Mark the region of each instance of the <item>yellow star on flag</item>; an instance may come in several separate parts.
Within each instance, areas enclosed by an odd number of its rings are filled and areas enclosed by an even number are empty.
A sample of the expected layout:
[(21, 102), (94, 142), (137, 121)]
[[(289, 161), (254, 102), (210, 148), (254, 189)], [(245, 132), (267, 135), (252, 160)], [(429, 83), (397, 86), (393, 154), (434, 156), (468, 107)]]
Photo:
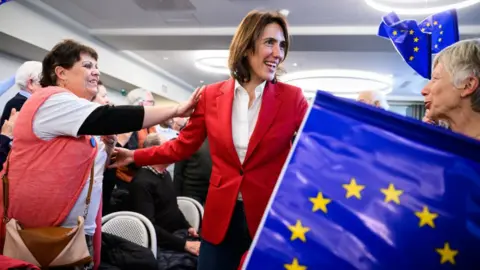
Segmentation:
[(424, 225), (428, 225), (433, 228), (435, 228), (434, 220), (439, 216), (437, 215), (439, 214), (430, 212), (427, 206), (424, 206), (422, 211), (415, 212), (415, 215), (420, 219), (419, 223), (419, 227), (423, 227)]
[(438, 44), (435, 44), (434, 47), (437, 48), (438, 48)]
[(441, 23), (438, 27), (441, 29), (442, 27)]
[(438, 23), (438, 21), (434, 21), (434, 25), (437, 25)]
[(299, 239), (304, 242), (306, 242), (306, 239), (305, 234), (311, 229), (308, 227), (303, 227), (301, 221), (299, 220), (298, 219), (295, 225), (289, 225), (288, 227), (292, 233), (290, 240), (293, 241), (298, 238)]
[(441, 264), (443, 264), (447, 262), (450, 262), (451, 264), (455, 264), (455, 257), (458, 253), (458, 250), (452, 250), (448, 242), (446, 242), (443, 248), (438, 248), (437, 247), (436, 252), (440, 254), (441, 258)]
[(419, 38), (417, 37), (415, 37), (414, 40), (415, 43), (419, 41)]
[(422, 28), (421, 31), (424, 32), (425, 30), (425, 28)]
[(411, 35), (412, 35), (416, 32), (414, 30), (410, 30), (409, 33)]
[(441, 42), (442, 40), (442, 38), (438, 38), (438, 42)]
[(305, 266), (299, 265), (298, 259), (296, 258), (294, 258), (291, 264), (284, 264), (285, 269), (288, 270), (307, 270), (307, 267)]
[(414, 47), (414, 52), (418, 52), (419, 51), (419, 47)]
[(439, 35), (443, 35), (443, 31), (438, 32), (441, 34)]
[(428, 27), (432, 24), (429, 23), (427, 23), (426, 26)]
[(353, 196), (354, 196), (358, 199), (361, 199), (361, 191), (366, 187), (363, 185), (358, 185), (356, 182), (355, 178), (352, 178), (349, 184), (344, 184), (342, 185), (345, 190), (347, 191), (346, 193), (346, 197), (347, 199)]
[(413, 61), (414, 60), (414, 56), (410, 56), (409, 59), (409, 61)]
[(400, 190), (396, 190), (393, 184), (391, 183), (390, 183), (387, 189), (381, 189), (381, 191), (385, 196), (385, 197), (384, 201), (387, 203), (391, 201), (393, 201), (398, 204), (400, 204), (400, 201), (399, 196), (403, 194), (404, 191)]
[(309, 199), (313, 204), (313, 206), (312, 211), (315, 212), (320, 209), (321, 210), (325, 213), (327, 213), (327, 206), (331, 201), (331, 199), (324, 198), (322, 193), (320, 192), (318, 192), (317, 197), (310, 197)]
[(398, 33), (395, 29), (392, 33), (395, 37)]

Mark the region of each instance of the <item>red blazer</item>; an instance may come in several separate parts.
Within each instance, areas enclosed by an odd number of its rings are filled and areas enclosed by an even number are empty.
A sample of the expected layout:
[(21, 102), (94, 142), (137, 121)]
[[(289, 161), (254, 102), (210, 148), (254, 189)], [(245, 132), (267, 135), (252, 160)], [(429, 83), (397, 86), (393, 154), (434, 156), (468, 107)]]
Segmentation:
[(282, 83), (273, 84), (267, 81), (262, 97), (262, 103), (255, 129), (251, 136), (243, 166), (240, 162), (233, 143), (232, 132), (232, 109), (235, 81), (232, 79), (209, 85), (204, 90), (203, 95), (189, 121), (176, 140), (169, 141), (157, 147), (136, 150), (134, 154), (135, 163), (140, 166), (152, 164), (171, 164), (190, 157), (202, 144), (206, 136), (208, 136), (212, 161), (212, 171), (202, 224), (202, 237), (210, 243), (219, 244), (224, 239), (236, 202), (239, 191), (241, 190), (244, 204), (246, 219), (250, 233), (253, 238), (283, 166), (290, 151), (292, 138), (301, 125), (308, 106), (307, 102), (300, 88)]

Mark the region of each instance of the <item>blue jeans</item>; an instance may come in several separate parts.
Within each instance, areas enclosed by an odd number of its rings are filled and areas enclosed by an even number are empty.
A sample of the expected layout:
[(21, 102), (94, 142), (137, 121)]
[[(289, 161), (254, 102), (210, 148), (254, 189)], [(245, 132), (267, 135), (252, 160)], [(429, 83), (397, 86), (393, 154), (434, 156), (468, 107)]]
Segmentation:
[(236, 270), (240, 263), (242, 256), (250, 247), (252, 240), (249, 234), (245, 216), (243, 202), (238, 201), (233, 212), (231, 220), (224, 239), (220, 244), (215, 245), (204, 240), (202, 240), (200, 248), (200, 255), (198, 259), (198, 263), (197, 270)]

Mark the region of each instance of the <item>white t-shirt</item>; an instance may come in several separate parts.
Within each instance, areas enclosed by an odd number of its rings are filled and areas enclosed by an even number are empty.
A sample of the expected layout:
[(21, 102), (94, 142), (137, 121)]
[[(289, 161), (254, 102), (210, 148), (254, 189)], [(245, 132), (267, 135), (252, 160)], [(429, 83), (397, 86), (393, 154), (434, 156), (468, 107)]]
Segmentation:
[[(79, 129), (89, 115), (100, 105), (78, 97), (71, 93), (60, 93), (51, 96), (42, 104), (35, 114), (33, 124), (33, 132), (39, 138), (47, 141), (59, 136), (68, 136), (77, 137)], [(87, 235), (93, 235), (95, 231), (96, 226), (95, 222), (102, 196), (102, 192), (104, 168), (107, 157), (104, 144), (97, 137), (95, 139), (98, 146), (98, 150), (95, 161), (94, 176), (94, 181), (88, 213), (85, 223), (85, 231)], [(85, 185), (77, 201), (66, 219), (61, 226), (70, 228), (77, 226), (77, 218), (84, 215), (85, 204), (90, 178), (89, 174)]]

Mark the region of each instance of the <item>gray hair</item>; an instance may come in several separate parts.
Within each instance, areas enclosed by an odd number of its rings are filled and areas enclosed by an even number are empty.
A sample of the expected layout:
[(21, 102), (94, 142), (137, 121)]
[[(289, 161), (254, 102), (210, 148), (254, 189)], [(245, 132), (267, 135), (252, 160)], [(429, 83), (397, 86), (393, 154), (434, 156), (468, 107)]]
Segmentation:
[[(480, 39), (470, 39), (466, 40), (460, 41), (444, 49), (438, 54), (436, 56), (434, 60), (434, 67), (441, 63), (449, 74), (451, 75), (453, 79), (452, 83), (456, 88), (460, 88), (467, 78), (474, 76), (480, 81)], [(473, 110), (480, 113), (480, 83), (471, 96), (471, 105)]]
[(130, 105), (139, 105), (139, 103), (146, 100), (149, 92), (151, 94), (148, 90), (140, 88), (136, 88), (136, 89), (130, 91), (127, 96), (127, 100)]
[(38, 83), (40, 80), (40, 76), (42, 72), (42, 63), (37, 61), (27, 61), (22, 64), (17, 70), (15, 77), (15, 82), (18, 88), (22, 90), (26, 90), (27, 88), (28, 82), (31, 80), (35, 81)]
[(147, 148), (160, 145), (162, 141), (158, 133), (151, 133), (146, 136), (143, 147), (146, 148)]

